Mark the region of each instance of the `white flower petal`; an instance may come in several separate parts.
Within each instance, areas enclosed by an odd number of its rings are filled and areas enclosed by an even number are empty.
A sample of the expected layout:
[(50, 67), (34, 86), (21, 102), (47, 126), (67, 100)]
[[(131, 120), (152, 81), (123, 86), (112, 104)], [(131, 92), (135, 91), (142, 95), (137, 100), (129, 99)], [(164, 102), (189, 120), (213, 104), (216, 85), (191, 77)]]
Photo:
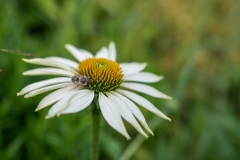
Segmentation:
[[(85, 89), (84, 90), (80, 90), (73, 92), (70, 93), (66, 96), (51, 107), (49, 111), (47, 116), (46, 117), (47, 119), (55, 116), (55, 115), (59, 116), (69, 107), (75, 107), (75, 110), (67, 110), (69, 111), (73, 111), (68, 113), (74, 113), (80, 111), (81, 109), (85, 109), (91, 102), (87, 103), (83, 103), (78, 99), (83, 100), (81, 97), (83, 96), (86, 100), (85, 101), (90, 99), (92, 96), (90, 95), (89, 97), (89, 93), (93, 92), (92, 91)], [(83, 105), (84, 106), (79, 106), (79, 105)], [(93, 96), (94, 98), (94, 93)], [(76, 103), (79, 102), (81, 103)], [(66, 111), (65, 113), (67, 113)]]
[(116, 91), (131, 99), (132, 100), (136, 103), (147, 109), (152, 112), (161, 117), (170, 121), (172, 120), (169, 118), (156, 108), (154, 105), (144, 98), (134, 93), (120, 89), (119, 89)]
[(79, 49), (78, 49), (72, 45), (70, 44), (66, 44), (65, 47), (76, 59), (80, 62), (86, 59), (87, 58), (93, 57), (91, 53), (85, 50)]
[(106, 59), (110, 58), (108, 56), (108, 50), (105, 46), (103, 47), (97, 52), (95, 57), (100, 58), (108, 58)]
[(62, 99), (60, 100), (51, 107), (48, 112), (48, 115), (45, 117), (46, 119), (51, 118), (56, 115), (60, 113), (60, 112), (66, 108), (69, 103), (70, 98), (72, 98), (72, 94), (68, 95)]
[(48, 106), (53, 104), (61, 99), (62, 99), (67, 96), (79, 90), (77, 89), (69, 90), (69, 87), (65, 87), (67, 88), (62, 88), (55, 91), (48, 95), (44, 98), (41, 101), (35, 111), (39, 111), (39, 110), (44, 108)]
[(122, 87), (133, 90), (143, 93), (147, 94), (154, 97), (159, 98), (171, 99), (172, 98), (166, 95), (154, 88), (150, 86), (144, 84), (136, 83), (122, 83), (121, 86)]
[(158, 76), (152, 73), (146, 72), (139, 72), (141, 73), (131, 74), (133, 75), (128, 75), (123, 77), (124, 81), (133, 81), (140, 82), (151, 83), (160, 81), (160, 80), (164, 78), (162, 76)]
[(71, 77), (75, 75), (73, 73), (62, 69), (52, 68), (37, 68), (35, 69), (34, 69), (23, 72), (23, 75), (33, 76), (40, 75), (55, 75), (66, 76)]
[(55, 85), (44, 87), (39, 89), (33, 90), (35, 91), (30, 92), (23, 97), (25, 98), (29, 98), (40, 94), (48, 91), (60, 88), (63, 88), (71, 85), (71, 83), (63, 83)]
[(111, 60), (116, 61), (116, 47), (114, 42), (110, 42), (109, 47), (108, 45), (109, 57), (107, 57)]
[(61, 63), (51, 60), (39, 58), (35, 58), (31, 59), (24, 59), (22, 60), (28, 63), (41, 65), (55, 67), (61, 68), (68, 71), (72, 72), (73, 68), (72, 70), (72, 67), (69, 66), (62, 63)]
[(147, 138), (148, 138), (148, 135), (143, 131), (141, 127), (136, 120), (131, 111), (128, 107), (120, 98), (109, 93), (107, 95), (109, 98), (108, 99), (112, 100), (118, 108), (122, 117), (132, 125), (137, 130), (144, 136)]
[(112, 101), (108, 100), (106, 96), (102, 93), (99, 93), (99, 103), (102, 114), (105, 119), (109, 125), (115, 129), (117, 131), (123, 135), (128, 139), (131, 139), (127, 132), (125, 128), (119, 112), (115, 105), (114, 105)]
[(93, 54), (88, 51), (83, 49), (79, 49), (80, 52), (84, 53), (87, 57), (87, 58), (91, 58), (94, 57)]
[(69, 102), (69, 104), (66, 109), (61, 112), (61, 114), (65, 114), (74, 113), (78, 112), (84, 109), (90, 105), (93, 100), (94, 96), (94, 92), (90, 90), (79, 90), (82, 92), (78, 92), (75, 94), (77, 94), (76, 96), (77, 100), (72, 102)]
[(136, 117), (144, 127), (147, 131), (153, 135), (153, 133), (150, 128), (149, 128), (143, 115), (139, 109), (134, 103), (124, 96), (114, 91), (109, 92), (116, 96), (120, 98), (123, 102), (125, 102), (131, 111)]
[(71, 79), (68, 77), (62, 77), (58, 78), (54, 78), (49, 80), (46, 80), (38, 82), (33, 83), (29, 85), (28, 85), (22, 89), (18, 94), (17, 92), (18, 97), (19, 95), (23, 95), (31, 91), (47, 86), (51, 85), (56, 84), (67, 82), (71, 82)]
[(65, 64), (74, 68), (78, 68), (78, 63), (75, 62), (71, 60), (65, 58), (52, 56), (50, 57), (43, 58), (46, 59), (55, 61)]
[(141, 63), (134, 62), (130, 63), (120, 63), (121, 69), (122, 67), (123, 75), (126, 76), (130, 75), (135, 74), (143, 70), (147, 65), (147, 63)]

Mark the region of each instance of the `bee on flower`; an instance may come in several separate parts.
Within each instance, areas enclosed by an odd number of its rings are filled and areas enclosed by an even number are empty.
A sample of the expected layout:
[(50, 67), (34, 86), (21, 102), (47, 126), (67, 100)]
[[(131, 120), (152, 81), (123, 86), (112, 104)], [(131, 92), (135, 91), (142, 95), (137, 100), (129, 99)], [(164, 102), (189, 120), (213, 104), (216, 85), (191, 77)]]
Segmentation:
[(108, 124), (128, 139), (130, 138), (123, 123), (122, 118), (131, 124), (138, 131), (144, 136), (149, 137), (143, 130), (143, 126), (149, 133), (153, 135), (153, 131), (149, 128), (143, 115), (136, 104), (137, 104), (159, 116), (170, 121), (170, 119), (155, 107), (151, 102), (135, 93), (133, 92), (139, 92), (158, 98), (172, 99), (170, 97), (150, 86), (142, 83), (151, 83), (160, 81), (163, 77), (147, 72), (143, 72), (147, 64), (134, 62), (130, 63), (116, 63), (116, 50), (115, 45), (112, 41), (108, 47), (103, 47), (97, 52), (95, 58), (91, 52), (77, 48), (69, 44), (64, 47), (76, 58), (77, 62), (60, 57), (49, 57), (43, 58), (23, 59), (25, 62), (44, 66), (48, 67), (34, 69), (24, 72), (23, 75), (56, 75), (61, 77), (45, 80), (28, 85), (21, 90), (17, 95), (25, 95), (24, 98), (29, 98), (51, 90), (55, 90), (44, 98), (43, 98), (35, 110), (38, 111), (46, 107), (51, 106), (46, 117), (49, 118), (63, 114), (76, 113), (88, 107), (95, 99), (99, 105), (102, 115)]

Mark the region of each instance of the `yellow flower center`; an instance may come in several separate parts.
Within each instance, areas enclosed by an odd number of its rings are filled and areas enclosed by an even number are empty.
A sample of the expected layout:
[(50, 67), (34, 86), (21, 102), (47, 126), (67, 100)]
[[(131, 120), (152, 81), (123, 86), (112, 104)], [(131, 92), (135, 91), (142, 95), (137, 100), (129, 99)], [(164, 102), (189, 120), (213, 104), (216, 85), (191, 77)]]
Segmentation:
[(87, 76), (87, 77), (92, 79), (90, 86), (89, 84), (89, 89), (96, 91), (94, 92), (96, 93), (103, 92), (103, 93), (111, 91), (116, 89), (119, 88), (119, 87), (122, 82), (122, 76), (123, 78), (122, 70), (119, 64), (114, 61), (104, 58), (89, 58), (79, 63), (78, 68), (78, 73), (81, 75)]

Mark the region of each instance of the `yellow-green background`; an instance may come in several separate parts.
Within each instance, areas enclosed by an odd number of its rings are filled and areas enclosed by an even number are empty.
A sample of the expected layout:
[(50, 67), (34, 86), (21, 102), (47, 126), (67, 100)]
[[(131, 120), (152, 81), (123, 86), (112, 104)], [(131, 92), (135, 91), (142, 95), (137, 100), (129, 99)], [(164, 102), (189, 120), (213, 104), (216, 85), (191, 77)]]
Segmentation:
[[(95, 53), (102, 47), (112, 41), (116, 43), (118, 58), (118, 62), (148, 62), (146, 70), (166, 77), (162, 81), (151, 85), (174, 98), (172, 102), (143, 95), (168, 116), (172, 119), (171, 123), (158, 117), (142, 108), (141, 109), (155, 134), (147, 139), (138, 135), (137, 131), (127, 123), (125, 124), (132, 140), (128, 141), (113, 129), (103, 119), (102, 124), (100, 159), (119, 159), (124, 152), (124, 159), (129, 158), (135, 160), (151, 160), (162, 159), (166, 160), (187, 159), (227, 160), (240, 159), (240, 37), (240, 0), (234, 0), (126, 0), (31, 0), (0, 0), (0, 49), (19, 49), (23, 52), (35, 54), (39, 57), (54, 56), (60, 56), (73, 59), (63, 46), (68, 43)], [(52, 77), (48, 76), (27, 77), (22, 76), (22, 72), (39, 66), (24, 63), (21, 56), (5, 52), (0, 52), (0, 69), (3, 71), (0, 76), (0, 159), (7, 160), (30, 159), (52, 160), (59, 159), (89, 159), (91, 113), (90, 108), (75, 114), (65, 115), (47, 120), (44, 118), (49, 109), (44, 109), (36, 113), (34, 111), (40, 101), (47, 93), (28, 99), (15, 96), (23, 87), (31, 83)]]

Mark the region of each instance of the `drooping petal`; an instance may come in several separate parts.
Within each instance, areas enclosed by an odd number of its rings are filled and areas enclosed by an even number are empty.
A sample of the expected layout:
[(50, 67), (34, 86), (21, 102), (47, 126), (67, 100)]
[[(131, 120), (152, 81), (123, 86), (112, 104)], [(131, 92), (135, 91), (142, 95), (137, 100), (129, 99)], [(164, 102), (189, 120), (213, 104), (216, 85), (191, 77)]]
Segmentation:
[(114, 42), (110, 42), (109, 46), (108, 47), (109, 56), (107, 57), (111, 60), (116, 61), (116, 47)]
[(68, 87), (64, 87), (66, 88), (62, 88), (55, 91), (48, 95), (44, 98), (41, 101), (35, 111), (39, 111), (39, 110), (44, 108), (48, 106), (53, 104), (61, 99), (63, 99), (63, 98), (76, 92), (77, 91), (79, 90), (77, 89), (72, 89), (72, 90)]
[(69, 100), (71, 99), (73, 94), (70, 94), (68, 95), (57, 102), (49, 109), (48, 114), (45, 118), (47, 119), (51, 118), (56, 115), (60, 115), (60, 112), (67, 108), (68, 104), (69, 104)]
[(144, 98), (134, 93), (120, 89), (119, 89), (115, 91), (119, 92), (118, 93), (122, 94), (127, 97), (134, 101), (136, 103), (152, 112), (161, 117), (170, 121), (172, 120), (169, 118), (156, 108), (154, 105)]
[(94, 96), (94, 92), (90, 90), (81, 90), (77, 92), (76, 99), (78, 100), (69, 103), (69, 104), (66, 109), (61, 112), (60, 114), (64, 114), (75, 113), (80, 111), (84, 109), (90, 105), (93, 100)]
[(133, 75), (128, 75), (123, 77), (124, 81), (133, 81), (140, 82), (151, 83), (161, 81), (159, 80), (163, 79), (163, 76), (158, 76), (152, 73), (146, 72), (139, 72), (141, 73), (131, 74)]
[(93, 57), (93, 55), (89, 52), (85, 50), (81, 49), (77, 49), (77, 48), (70, 44), (66, 44), (65, 47), (76, 59), (80, 62), (86, 59), (87, 58)]
[(76, 69), (78, 67), (78, 63), (75, 62), (71, 60), (65, 58), (52, 56), (50, 57), (43, 58), (46, 59), (56, 61), (67, 65), (72, 67)]
[(112, 100), (112, 101), (118, 108), (122, 117), (132, 125), (137, 130), (144, 136), (147, 138), (148, 138), (148, 135), (143, 131), (141, 127), (136, 120), (131, 111), (128, 107), (120, 98), (109, 93), (107, 94), (108, 98), (108, 99)]
[(62, 84), (53, 85), (49, 86), (34, 90), (25, 95), (24, 98), (28, 98), (33, 97), (42, 93), (52, 90), (60, 88), (63, 88), (71, 85), (71, 83), (60, 83)]
[(126, 76), (130, 75), (135, 74), (143, 70), (147, 65), (147, 63), (141, 63), (134, 62), (130, 63), (120, 63), (121, 69), (122, 67), (123, 75)]
[(124, 96), (114, 91), (109, 92), (116, 96), (120, 98), (123, 102), (125, 102), (131, 111), (140, 122), (144, 127), (147, 131), (153, 135), (153, 133), (150, 128), (149, 128), (143, 115), (139, 109), (134, 103)]
[(71, 77), (75, 75), (73, 73), (62, 69), (52, 68), (37, 68), (35, 69), (34, 69), (23, 72), (23, 75), (33, 76), (40, 75), (55, 75), (66, 76)]
[(28, 63), (41, 65), (45, 66), (49, 66), (54, 67), (61, 68), (63, 69), (71, 72), (72, 70), (73, 69), (69, 66), (65, 64), (61, 63), (51, 60), (39, 58), (35, 58), (31, 59), (24, 59), (22, 60)]
[[(85, 99), (86, 98), (89, 98), (85, 96), (91, 91), (89, 90), (81, 90), (79, 91), (73, 92), (67, 95), (67, 96), (60, 100), (52, 106), (48, 112), (48, 115), (46, 116), (47, 120), (49, 118), (51, 118), (57, 115), (58, 116), (71, 105), (74, 103), (75, 107), (78, 106), (78, 108), (80, 104), (76, 104), (75, 102), (79, 102), (78, 99), (79, 101), (79, 96), (83, 95)], [(85, 108), (88, 106), (80, 106), (81, 110), (82, 109), (81, 107)]]
[(102, 114), (105, 119), (109, 125), (115, 129), (117, 131), (123, 135), (128, 139), (131, 139), (127, 132), (125, 128), (119, 112), (118, 110), (111, 100), (107, 99), (107, 98), (103, 93), (99, 93), (99, 103)]
[(100, 58), (108, 58), (106, 59), (110, 58), (108, 56), (108, 50), (105, 46), (103, 47), (97, 52), (95, 57)]
[(46, 80), (38, 82), (33, 83), (29, 85), (28, 85), (22, 89), (19, 93), (17, 93), (18, 96), (23, 95), (31, 91), (47, 86), (55, 84), (58, 84), (66, 82), (71, 82), (71, 79), (68, 77), (58, 77), (60, 78), (55, 78), (48, 80)]
[(144, 84), (136, 83), (122, 83), (121, 86), (122, 87), (133, 90), (143, 93), (147, 94), (154, 97), (159, 98), (171, 99), (172, 98), (166, 95), (154, 88), (150, 86)]

